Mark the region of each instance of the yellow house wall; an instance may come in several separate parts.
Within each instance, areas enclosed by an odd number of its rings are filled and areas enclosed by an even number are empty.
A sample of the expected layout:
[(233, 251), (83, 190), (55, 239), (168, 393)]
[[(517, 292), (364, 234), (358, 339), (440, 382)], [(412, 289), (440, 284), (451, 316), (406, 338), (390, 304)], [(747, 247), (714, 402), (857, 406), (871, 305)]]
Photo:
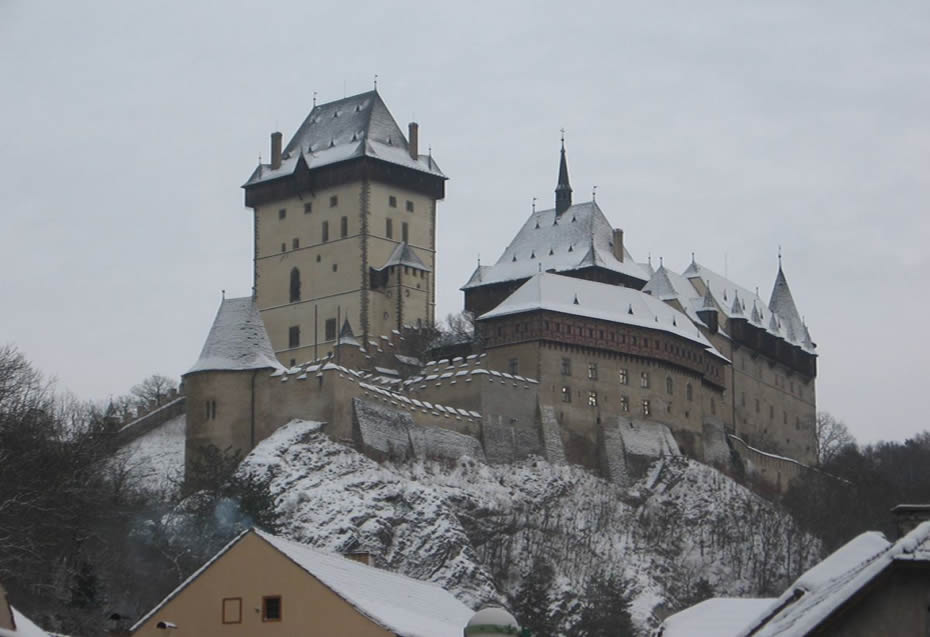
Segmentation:
[[(358, 637), (389, 637), (391, 633), (374, 623), (312, 576), (256, 535), (248, 534), (133, 633), (141, 637), (163, 637), (166, 631), (155, 628), (158, 621), (170, 621), (179, 627), (169, 633), (176, 637), (230, 637), (281, 636), (331, 637), (335, 635), (352, 635)], [(222, 599), (242, 597), (242, 621), (238, 624), (222, 624)], [(282, 619), (276, 622), (263, 622), (261, 617), (262, 597), (281, 595)]]

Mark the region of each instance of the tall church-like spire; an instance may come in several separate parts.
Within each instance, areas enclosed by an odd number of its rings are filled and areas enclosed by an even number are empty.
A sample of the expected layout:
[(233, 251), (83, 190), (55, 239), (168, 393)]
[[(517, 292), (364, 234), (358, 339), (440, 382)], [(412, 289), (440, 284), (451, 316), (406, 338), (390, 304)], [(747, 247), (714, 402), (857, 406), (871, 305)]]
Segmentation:
[(555, 190), (555, 200), (556, 216), (560, 215), (566, 211), (572, 204), (572, 190), (569, 181), (564, 141), (564, 130), (563, 128), (561, 143), (562, 141), (558, 184)]

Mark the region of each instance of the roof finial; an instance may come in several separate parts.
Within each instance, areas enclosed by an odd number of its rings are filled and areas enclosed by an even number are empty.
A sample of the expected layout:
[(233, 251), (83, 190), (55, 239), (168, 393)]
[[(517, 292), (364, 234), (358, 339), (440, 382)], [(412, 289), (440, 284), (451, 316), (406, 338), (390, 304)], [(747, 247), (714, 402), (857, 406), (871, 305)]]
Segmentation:
[(373, 81), (374, 86), (374, 90), (377, 91), (378, 87), (378, 75), (376, 72), (374, 75), (374, 83)]
[(663, 268), (664, 266), (664, 259), (661, 255), (659, 258), (660, 262), (660, 268)]
[(594, 185), (592, 191), (592, 201), (595, 202), (596, 202), (596, 197), (597, 185)]
[(695, 253), (693, 250), (691, 253), (691, 261), (693, 265), (695, 262)]
[(224, 301), (225, 299), (225, 289), (223, 289), (221, 290), (222, 298)]
[(782, 248), (780, 244), (778, 247), (778, 265), (780, 271), (782, 268)]
[(651, 250), (649, 253), (648, 251), (647, 261), (649, 266), (651, 267), (652, 265), (651, 254)]
[(536, 199), (538, 199), (534, 196), (532, 199), (532, 212), (535, 213), (536, 211)]
[(563, 213), (572, 206), (572, 191), (569, 180), (565, 151), (564, 138), (565, 128), (561, 129), (561, 152), (558, 182), (555, 192), (555, 206), (556, 212), (555, 216), (556, 220)]
[(433, 163), (431, 149), (431, 145), (429, 145), (428, 148), (428, 160), (429, 168), (432, 169), (433, 167)]
[(481, 263), (480, 258), (480, 251), (477, 255), (477, 264), (480, 268)]
[(316, 107), (317, 99), (317, 91), (313, 91), (313, 107)]

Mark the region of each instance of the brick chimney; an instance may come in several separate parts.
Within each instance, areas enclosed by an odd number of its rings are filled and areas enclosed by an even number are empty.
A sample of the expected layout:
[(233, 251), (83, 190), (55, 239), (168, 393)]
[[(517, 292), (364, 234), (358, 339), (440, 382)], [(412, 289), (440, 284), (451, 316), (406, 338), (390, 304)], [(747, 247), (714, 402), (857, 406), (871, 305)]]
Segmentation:
[(923, 522), (930, 520), (930, 504), (899, 504), (890, 510), (895, 520), (899, 539), (904, 536)]
[(277, 169), (281, 167), (282, 151), (282, 132), (273, 132), (271, 135), (271, 169)]
[(613, 255), (618, 261), (623, 262), (624, 258), (623, 237), (623, 229), (613, 229)]
[(418, 158), (418, 124), (415, 122), (410, 122), (408, 128), (408, 147), (411, 158), (416, 159)]

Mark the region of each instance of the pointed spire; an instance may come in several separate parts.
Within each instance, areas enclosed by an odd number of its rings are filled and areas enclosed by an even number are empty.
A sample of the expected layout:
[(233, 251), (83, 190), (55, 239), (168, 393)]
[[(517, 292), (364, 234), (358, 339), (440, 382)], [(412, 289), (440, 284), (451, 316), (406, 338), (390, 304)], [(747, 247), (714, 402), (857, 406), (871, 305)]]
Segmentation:
[(778, 271), (769, 302), (769, 308), (773, 313), (778, 314), (780, 319), (786, 324), (786, 331), (788, 340), (795, 343), (800, 339), (803, 344), (805, 328), (792, 296), (788, 283), (782, 268), (781, 256), (779, 250), (779, 262)]
[(569, 181), (564, 141), (564, 129), (562, 129), (560, 166), (557, 186), (555, 190), (556, 200), (555, 198), (556, 217), (565, 212), (572, 204), (572, 190)]
[(759, 311), (755, 299), (753, 305), (752, 312), (750, 317), (752, 322), (758, 324), (761, 322), (761, 316)]
[(708, 283), (706, 290), (703, 300), (702, 308), (705, 309), (715, 310), (716, 306), (713, 300), (710, 287)]
[(731, 310), (731, 314), (735, 316), (743, 314), (743, 310), (741, 302), (738, 295), (738, 291), (735, 291), (733, 304)]

